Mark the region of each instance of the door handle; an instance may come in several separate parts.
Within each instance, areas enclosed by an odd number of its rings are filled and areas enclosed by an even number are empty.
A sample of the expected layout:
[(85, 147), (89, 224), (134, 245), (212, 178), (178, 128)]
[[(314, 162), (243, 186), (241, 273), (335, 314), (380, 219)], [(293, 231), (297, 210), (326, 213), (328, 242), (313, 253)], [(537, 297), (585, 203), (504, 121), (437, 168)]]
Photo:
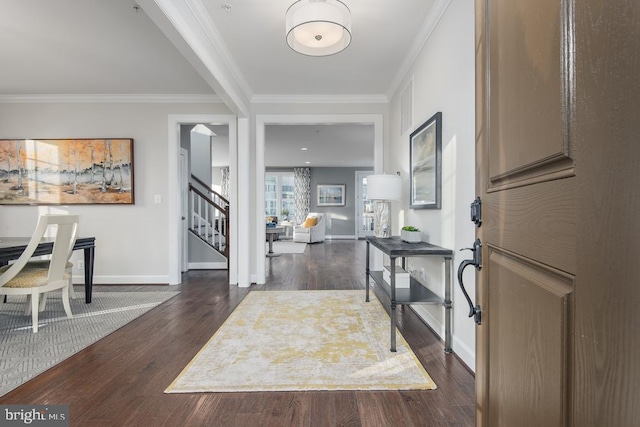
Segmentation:
[(473, 254), (472, 259), (468, 259), (461, 262), (458, 269), (458, 283), (469, 305), (470, 309), (468, 317), (473, 317), (476, 324), (481, 325), (481, 309), (479, 305), (474, 305), (465, 288), (463, 281), (463, 275), (464, 269), (471, 265), (473, 265), (479, 271), (482, 267), (482, 254), (481, 249), (482, 245), (480, 239), (476, 239), (471, 248), (462, 248), (461, 250), (471, 250)]

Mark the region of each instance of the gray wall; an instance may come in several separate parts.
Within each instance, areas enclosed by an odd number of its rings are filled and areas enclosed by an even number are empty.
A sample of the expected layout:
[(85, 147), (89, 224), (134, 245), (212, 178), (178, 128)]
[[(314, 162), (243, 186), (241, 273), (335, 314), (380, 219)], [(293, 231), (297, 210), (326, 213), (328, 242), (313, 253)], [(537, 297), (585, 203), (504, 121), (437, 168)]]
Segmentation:
[[(319, 167), (315, 168), (311, 168), (311, 201), (310, 212), (321, 212), (326, 214), (326, 234), (332, 236), (356, 236), (355, 199), (356, 192), (355, 181), (355, 172), (367, 169), (361, 167), (357, 168), (345, 167), (332, 168), (328, 167)], [(323, 207), (317, 207), (317, 197), (316, 186), (319, 184), (337, 184), (346, 186), (346, 201), (345, 206)]]

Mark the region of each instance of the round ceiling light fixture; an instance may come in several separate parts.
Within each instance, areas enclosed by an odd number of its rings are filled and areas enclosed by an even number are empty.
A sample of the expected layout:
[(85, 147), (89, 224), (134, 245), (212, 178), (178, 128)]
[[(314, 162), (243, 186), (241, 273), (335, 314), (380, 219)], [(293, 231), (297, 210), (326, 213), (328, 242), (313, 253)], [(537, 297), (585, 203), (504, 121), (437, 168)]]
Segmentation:
[(295, 51), (305, 55), (314, 56), (326, 56), (338, 53), (345, 49), (351, 43), (351, 16), (349, 8), (340, 0), (299, 0), (290, 6), (286, 13), (286, 39), (289, 46)]

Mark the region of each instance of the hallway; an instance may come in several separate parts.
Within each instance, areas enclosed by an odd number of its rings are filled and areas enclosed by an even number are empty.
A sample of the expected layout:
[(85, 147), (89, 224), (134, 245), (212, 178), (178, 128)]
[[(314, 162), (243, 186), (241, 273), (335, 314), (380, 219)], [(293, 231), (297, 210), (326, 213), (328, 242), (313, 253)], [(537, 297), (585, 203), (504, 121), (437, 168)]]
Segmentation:
[[(357, 391), (309, 392), (186, 394), (163, 394), (164, 390), (214, 333), (249, 291), (313, 289), (364, 289), (364, 241), (336, 240), (308, 246), (304, 254), (286, 254), (267, 260), (267, 284), (246, 289), (226, 285), (226, 271), (194, 271), (184, 274), (182, 285), (170, 288), (182, 291), (180, 295), (170, 300), (5, 396), (1, 400), (3, 404), (70, 404), (71, 425), (138, 426), (142, 425), (187, 426), (205, 425), (226, 426), (338, 426), (471, 426), (475, 424), (474, 377), (454, 355), (445, 355), (442, 343), (410, 309), (399, 310), (398, 327), (439, 388), (434, 391), (361, 392)], [(96, 286), (94, 291), (156, 290), (159, 286)]]

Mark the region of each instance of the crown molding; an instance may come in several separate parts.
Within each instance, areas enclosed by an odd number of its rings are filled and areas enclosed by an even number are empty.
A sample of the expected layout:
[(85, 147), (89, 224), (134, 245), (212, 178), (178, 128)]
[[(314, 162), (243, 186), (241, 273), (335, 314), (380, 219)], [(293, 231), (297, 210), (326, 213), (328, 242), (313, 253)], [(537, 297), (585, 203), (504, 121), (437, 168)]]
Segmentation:
[(0, 103), (213, 103), (217, 104), (223, 102), (218, 96), (214, 95), (182, 94), (23, 94), (21, 95), (0, 95)]
[(409, 49), (408, 53), (397, 72), (391, 83), (387, 92), (387, 98), (392, 99), (394, 95), (409, 72), (413, 64), (431, 35), (452, 0), (436, 0), (427, 18), (421, 27), (417, 35)]
[(251, 101), (254, 104), (385, 104), (390, 101), (385, 94), (375, 94), (373, 95), (254, 95)]

